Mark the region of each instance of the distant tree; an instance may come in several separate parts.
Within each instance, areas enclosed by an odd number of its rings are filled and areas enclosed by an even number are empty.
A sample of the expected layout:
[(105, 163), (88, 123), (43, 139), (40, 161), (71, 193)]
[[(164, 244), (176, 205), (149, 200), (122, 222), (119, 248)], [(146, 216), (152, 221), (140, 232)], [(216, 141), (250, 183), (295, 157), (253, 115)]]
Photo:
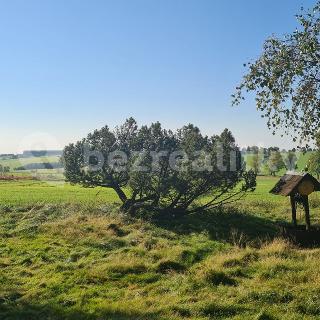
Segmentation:
[(4, 174), (10, 172), (10, 168), (11, 167), (7, 166), (0, 165), (0, 174)]
[(8, 166), (4, 166), (3, 168), (3, 172), (6, 173), (10, 172), (10, 167)]
[(292, 151), (288, 151), (284, 159), (286, 169), (290, 171), (293, 171), (297, 169), (297, 158), (296, 153)]
[(308, 163), (308, 170), (312, 173), (316, 175), (318, 180), (319, 180), (320, 176), (320, 151), (318, 150), (314, 152), (313, 152), (310, 157)]
[(233, 104), (239, 104), (244, 98), (244, 92), (252, 91), (256, 93), (255, 101), (258, 109), (267, 120), (268, 127), (274, 132), (278, 129), (283, 129), (285, 134), (292, 136), (293, 141), (299, 140), (304, 143), (314, 139), (320, 124), (320, 5), (318, 1), (312, 10), (302, 12), (296, 16), (299, 23), (299, 28), (284, 37), (272, 36), (265, 41), (262, 54), (258, 59), (245, 65), (248, 66), (248, 70), (233, 96)]
[(320, 150), (320, 131), (317, 131), (315, 135), (315, 143), (316, 149)]
[(267, 161), (267, 167), (269, 171), (270, 175), (271, 175), (275, 176), (277, 172), (281, 170), (283, 168), (285, 168), (285, 164), (282, 157), (281, 153), (278, 151), (272, 151), (268, 160)]
[(316, 147), (314, 152), (312, 152), (307, 165), (307, 169), (312, 173), (316, 175), (318, 180), (320, 177), (320, 131), (318, 131), (315, 135), (315, 143)]
[(251, 148), (251, 152), (256, 153), (260, 152), (259, 151), (259, 147), (257, 146), (252, 146)]
[(249, 165), (252, 169), (255, 174), (258, 174), (260, 170), (261, 164), (261, 158), (258, 152), (251, 154), (249, 159), (248, 162)]
[[(112, 131), (107, 126), (95, 131), (77, 143), (66, 146), (63, 153), (66, 180), (72, 183), (79, 183), (87, 187), (93, 187), (97, 186), (111, 188), (115, 191), (122, 203), (122, 209), (127, 212), (134, 213), (141, 208), (147, 208), (161, 212), (171, 212), (182, 213), (206, 209), (236, 200), (247, 192), (255, 188), (255, 176), (253, 172), (245, 172), (241, 165), (241, 156), (230, 130), (224, 130), (221, 135), (211, 137), (203, 136), (198, 128), (190, 124), (174, 132), (162, 129), (160, 123), (139, 127), (134, 119), (130, 118), (121, 126)], [(209, 197), (206, 202), (196, 202), (205, 195)]]
[(267, 148), (261, 148), (261, 154), (263, 158), (263, 160), (269, 157), (269, 153)]
[(268, 150), (269, 154), (271, 154), (271, 152), (276, 151), (280, 151), (279, 147), (273, 146), (271, 147), (269, 147)]

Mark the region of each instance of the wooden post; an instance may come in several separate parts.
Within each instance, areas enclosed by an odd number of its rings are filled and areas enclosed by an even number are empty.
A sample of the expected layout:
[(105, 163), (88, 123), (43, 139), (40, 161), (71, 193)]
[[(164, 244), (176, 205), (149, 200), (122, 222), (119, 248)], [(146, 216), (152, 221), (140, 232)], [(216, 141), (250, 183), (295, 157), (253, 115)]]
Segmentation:
[(311, 225), (310, 222), (310, 216), (309, 207), (308, 196), (302, 196), (303, 198), (303, 205), (305, 213), (306, 226), (306, 230), (310, 230)]
[(294, 227), (297, 227), (296, 211), (296, 203), (294, 197), (294, 195), (290, 195), (291, 206), (292, 212), (292, 221), (294, 225)]

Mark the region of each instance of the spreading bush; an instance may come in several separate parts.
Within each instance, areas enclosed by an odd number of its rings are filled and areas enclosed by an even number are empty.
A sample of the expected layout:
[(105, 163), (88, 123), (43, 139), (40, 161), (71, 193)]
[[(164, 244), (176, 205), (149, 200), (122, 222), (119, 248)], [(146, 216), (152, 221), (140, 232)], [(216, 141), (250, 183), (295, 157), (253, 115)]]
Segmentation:
[(210, 137), (202, 135), (199, 129), (191, 124), (185, 126), (175, 132), (163, 129), (159, 122), (146, 126), (139, 127), (134, 119), (130, 118), (124, 124), (112, 131), (107, 126), (95, 131), (77, 143), (66, 146), (63, 153), (63, 158), (66, 180), (74, 184), (79, 183), (87, 187), (94, 187), (98, 186), (112, 188), (117, 194), (122, 203), (122, 209), (131, 213), (135, 212), (140, 208), (149, 208), (159, 212), (182, 213), (205, 209), (226, 203), (240, 198), (248, 191), (253, 190), (256, 184), (255, 175), (252, 171), (246, 172), (242, 164), (240, 152), (230, 131), (226, 129), (220, 134)]

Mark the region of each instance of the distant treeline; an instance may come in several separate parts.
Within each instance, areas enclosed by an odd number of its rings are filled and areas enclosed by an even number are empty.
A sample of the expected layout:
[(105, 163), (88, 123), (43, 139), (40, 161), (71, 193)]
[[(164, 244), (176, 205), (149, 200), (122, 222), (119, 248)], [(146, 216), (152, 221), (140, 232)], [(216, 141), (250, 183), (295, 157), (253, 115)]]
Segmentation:
[(34, 163), (26, 164), (26, 165), (15, 168), (15, 170), (30, 170), (47, 169), (56, 169), (63, 168), (63, 166), (61, 163), (57, 162), (50, 162), (52, 163), (47, 162), (45, 163)]
[(288, 149), (289, 150), (283, 149), (280, 150), (280, 148), (275, 146), (267, 147), (249, 146), (245, 148), (243, 148), (241, 149), (242, 153), (247, 153), (245, 152), (254, 153), (262, 152), (265, 154), (269, 154), (273, 152), (277, 152), (278, 151), (282, 153), (293, 152), (302, 152), (304, 153), (314, 151), (317, 149), (313, 148), (310, 147), (308, 148), (303, 147)]
[(4, 160), (17, 159), (18, 159), (18, 155), (12, 154), (0, 154), (0, 159)]
[(60, 150), (26, 150), (25, 152), (24, 150), (21, 156), (24, 157), (41, 157), (56, 156), (60, 156), (62, 155), (62, 151)]
[(15, 159), (22, 158), (43, 157), (58, 156), (60, 157), (62, 155), (62, 151), (60, 150), (25, 150), (27, 151), (23, 151), (23, 153), (19, 154), (0, 154), (0, 159), (5, 160)]

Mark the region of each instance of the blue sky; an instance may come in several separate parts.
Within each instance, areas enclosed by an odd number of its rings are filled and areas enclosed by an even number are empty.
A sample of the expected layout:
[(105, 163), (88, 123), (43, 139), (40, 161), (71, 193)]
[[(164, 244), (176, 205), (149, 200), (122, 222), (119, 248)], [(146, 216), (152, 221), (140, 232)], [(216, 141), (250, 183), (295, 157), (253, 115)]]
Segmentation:
[(278, 35), (295, 30), (296, 24), (294, 16), (302, 7), (312, 7), (315, 1), (289, 0), (271, 0), (267, 1), (247, 0), (95, 0), (12, 0), (8, 1), (0, 0), (0, 96), (1, 126), (0, 152), (16, 152), (26, 148), (57, 147), (81, 138), (94, 129), (107, 124), (112, 127), (122, 122), (129, 116), (134, 116), (140, 124), (147, 124), (159, 120), (165, 127), (174, 129), (190, 122), (197, 125), (207, 134), (217, 133), (228, 127), (234, 134), (239, 145), (278, 145), (282, 147), (292, 146), (288, 140), (272, 136), (255, 108), (254, 101), (250, 98), (237, 108), (231, 107), (231, 96), (244, 71), (243, 63), (259, 55), (264, 39), (274, 33)]

